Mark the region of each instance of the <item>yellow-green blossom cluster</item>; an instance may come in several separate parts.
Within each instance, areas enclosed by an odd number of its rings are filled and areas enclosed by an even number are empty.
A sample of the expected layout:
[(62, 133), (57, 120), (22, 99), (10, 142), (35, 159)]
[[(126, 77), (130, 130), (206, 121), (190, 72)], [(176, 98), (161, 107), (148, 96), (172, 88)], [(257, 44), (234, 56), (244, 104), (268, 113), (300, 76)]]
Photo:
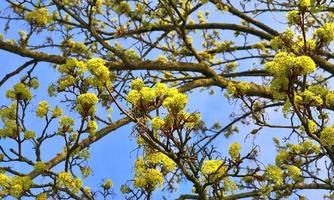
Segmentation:
[(107, 181), (106, 179), (102, 186), (104, 189), (110, 189), (113, 185), (113, 184), (111, 179), (107, 179)]
[(7, 97), (13, 100), (31, 100), (32, 96), (32, 95), (28, 87), (23, 83), (18, 83), (14, 85), (13, 90), (8, 90), (6, 93), (6, 97)]
[(130, 15), (131, 11), (131, 7), (129, 3), (127, 1), (123, 1), (123, 0), (119, 2), (116, 3), (116, 1), (111, 0), (107, 0), (103, 3), (109, 8), (113, 9), (114, 12), (118, 14)]
[[(73, 76), (71, 75), (67, 75), (62, 77), (58, 80), (58, 86), (57, 90), (58, 92), (63, 91), (68, 87), (73, 86), (77, 83), (77, 79)], [(50, 88), (49, 92), (50, 96), (56, 95), (55, 94), (55, 90), (56, 92), (55, 88), (48, 87)], [(51, 91), (52, 88), (53, 91)]]
[(306, 41), (306, 46), (305, 43), (302, 38), (297, 38), (297, 41), (293, 43), (291, 48), (292, 48), (294, 52), (303, 52), (306, 48), (308, 52), (309, 51), (314, 51), (316, 49), (317, 45), (316, 40), (312, 39), (310, 39)]
[(171, 127), (175, 125), (176, 124), (185, 128), (193, 129), (199, 122), (201, 118), (200, 113), (197, 112), (193, 113), (188, 113), (183, 110), (178, 113), (169, 113), (164, 117), (164, 121), (165, 121), (164, 127)]
[(171, 88), (173, 89), (169, 89), (167, 93), (167, 97), (163, 102), (163, 107), (165, 107), (169, 112), (173, 113), (177, 113), (184, 109), (186, 105), (188, 102), (188, 98), (186, 94), (182, 93), (180, 93), (177, 89)]
[(289, 42), (293, 43), (294, 41), (295, 34), (294, 33), (291, 29), (288, 29), (282, 33), (278, 36), (273, 38), (270, 42), (271, 47), (275, 50), (285, 50), (287, 49), (287, 45), (289, 45), (291, 44), (287, 42)]
[(37, 78), (32, 78), (27, 84), (27, 86), (32, 87), (30, 88), (37, 89), (39, 86), (39, 82)]
[(5, 195), (10, 195), (14, 197), (14, 198), (18, 198), (25, 192), (29, 190), (32, 183), (31, 179), (27, 176), (18, 176), (10, 177), (3, 173), (0, 173), (0, 194), (2, 193)]
[(227, 192), (229, 191), (232, 192), (238, 189), (238, 187), (236, 183), (236, 182), (233, 181), (226, 177), (223, 179), (224, 188), (222, 189)]
[(299, 0), (298, 3), (299, 8), (302, 10), (304, 10), (311, 6), (311, 0)]
[[(307, 39), (306, 41), (301, 37), (295, 37), (295, 35), (292, 29), (288, 28), (285, 32), (281, 33), (280, 35), (273, 38), (270, 42), (271, 47), (275, 50), (278, 51), (290, 52), (297, 53), (304, 53), (306, 48), (307, 52), (311, 52), (315, 50), (317, 46), (318, 42), (316, 39)], [(288, 16), (288, 22), (290, 25), (297, 24), (297, 25), (301, 22), (300, 19), (300, 15), (299, 11), (289, 11), (287, 18)]]
[(47, 196), (48, 198), (47, 193), (41, 193), (36, 196), (36, 200), (47, 200)]
[(5, 107), (0, 109), (0, 115), (3, 125), (0, 129), (0, 138), (3, 137), (11, 137), (15, 136), (18, 130), (17, 129), (18, 127), (20, 131), (20, 127), (21, 126), (17, 127), (16, 120), (16, 108), (17, 104), (16, 103), (12, 103), (9, 107)]
[(58, 131), (62, 133), (71, 132), (73, 131), (74, 120), (71, 118), (67, 116), (62, 116), (59, 120), (59, 124), (60, 126), (58, 130)]
[(61, 65), (57, 68), (58, 70), (62, 75), (62, 77), (57, 81), (58, 83), (58, 87), (49, 87), (49, 92), (50, 96), (54, 93), (56, 88), (58, 89), (58, 92), (63, 91), (67, 88), (71, 86), (74, 86), (79, 83), (79, 81), (83, 79), (83, 76), (87, 69), (86, 63), (84, 61), (80, 61), (75, 58), (67, 58), (66, 63)]
[(271, 83), (271, 89), (274, 93), (274, 97), (279, 98), (288, 90), (288, 85), (292, 78), (296, 78), (301, 75), (306, 75), (311, 73), (315, 71), (316, 65), (314, 61), (308, 56), (297, 56), (291, 53), (281, 52), (277, 53), (272, 61), (265, 63), (265, 70), (273, 74), (273, 79)]
[(10, 121), (6, 121), (5, 120), (4, 125), (2, 129), (0, 129), (0, 136), (3, 137), (9, 137), (16, 138), (17, 136), (18, 131), (22, 130), (21, 129), (21, 126), (17, 127), (17, 125), (15, 121), (16, 120), (8, 120)]
[(70, 58), (68, 59), (67, 59), (65, 64), (63, 64), (58, 67), (58, 71), (61, 73), (70, 74), (73, 76), (80, 75), (84, 73), (86, 71), (87, 67), (85, 63), (85, 62), (77, 60), (76, 58)]
[(197, 17), (199, 21), (199, 23), (205, 23), (207, 21), (206, 18), (208, 16), (204, 16), (202, 11), (200, 9), (197, 13)]
[(289, 25), (296, 24), (300, 24), (301, 22), (300, 11), (296, 10), (291, 10), (293, 11), (289, 11), (287, 15), (288, 23)]
[(235, 83), (231, 82), (228, 84), (227, 89), (227, 94), (226, 92), (227, 97), (236, 97), (240, 95), (244, 95), (247, 91), (249, 91), (251, 87), (249, 83), (242, 81)]
[(87, 132), (91, 135), (95, 134), (96, 130), (97, 130), (98, 126), (95, 120), (90, 120), (89, 122), (88, 120), (87, 127)]
[(46, 116), (49, 110), (50, 106), (47, 101), (43, 101), (39, 102), (39, 103), (36, 110), (36, 115), (41, 118)]
[(320, 140), (322, 144), (326, 146), (330, 146), (334, 145), (334, 125), (330, 126), (332, 127), (326, 127), (321, 131), (320, 136)]
[(311, 134), (312, 132), (312, 134), (315, 133), (317, 130), (317, 124), (312, 120), (308, 120), (308, 128)]
[(71, 174), (67, 172), (60, 172), (57, 176), (57, 183), (60, 187), (64, 187), (74, 192), (75, 193), (79, 192), (81, 187), (82, 187), (82, 182), (80, 178), (73, 178)]
[(205, 160), (201, 168), (201, 173), (211, 179), (213, 181), (221, 180), (227, 171), (227, 166), (224, 165), (224, 161), (222, 160)]
[[(168, 89), (167, 89), (166, 85), (165, 85), (161, 83), (157, 83), (154, 88), (146, 87), (145, 86), (144, 82), (140, 79), (135, 79), (131, 84), (132, 89), (128, 94), (126, 98), (128, 102), (132, 104), (135, 107), (139, 108), (144, 107), (148, 107), (155, 104), (155, 102), (157, 98), (166, 96), (172, 89)], [(176, 90), (175, 94), (177, 92), (176, 88), (172, 90)]]
[(215, 54), (209, 53), (206, 51), (201, 51), (203, 52), (198, 52), (198, 55), (201, 59), (211, 61), (209, 62), (213, 62), (215, 57)]
[(26, 140), (35, 138), (35, 132), (31, 130), (28, 130), (24, 132), (24, 139), (26, 139)]
[(152, 191), (154, 191), (155, 190), (157, 186), (162, 187), (164, 179), (164, 176), (162, 172), (155, 168), (149, 168), (142, 157), (141, 157), (136, 160), (135, 165), (134, 186), (138, 188), (147, 188)]
[(284, 52), (280, 52), (275, 55), (274, 60), (266, 63), (266, 69), (270, 72), (277, 76), (282, 75), (280, 76), (288, 77), (288, 72), (289, 70), (296, 74), (293, 75), (306, 75), (315, 71), (315, 66), (316, 68), (315, 62), (308, 56), (296, 56), (293, 54)]
[(165, 123), (164, 120), (157, 116), (158, 117), (154, 117), (151, 121), (151, 125), (153, 130), (157, 130), (164, 126)]
[(3, 193), (7, 194), (10, 186), (11, 184), (11, 178), (5, 174), (4, 173), (0, 173), (0, 185), (1, 189), (0, 191)]
[(36, 26), (41, 27), (42, 27), (52, 22), (52, 17), (50, 16), (47, 8), (43, 7), (44, 8), (36, 8), (32, 11), (26, 13), (25, 18), (26, 20), (35, 24)]
[(321, 42), (326, 43), (324, 44), (328, 43), (327, 44), (333, 41), (334, 39), (334, 23), (330, 22), (328, 23), (326, 23), (315, 31), (314, 33), (314, 37), (321, 40)]
[(53, 109), (52, 113), (52, 117), (55, 118), (59, 117), (63, 114), (63, 110), (57, 106)]
[(168, 61), (168, 60), (165, 56), (161, 55), (159, 55), (156, 59), (156, 61), (159, 61), (163, 63), (167, 63)]
[(292, 154), (318, 154), (320, 152), (320, 148), (319, 145), (313, 143), (309, 140), (307, 140), (299, 144), (288, 144), (287, 146), (289, 150)]
[(329, 92), (327, 88), (326, 87), (326, 86), (318, 84), (314, 84), (316, 85), (312, 85), (308, 87), (308, 90), (312, 92), (316, 95), (320, 96), (324, 98), (328, 93)]
[(155, 87), (154, 87), (156, 95), (159, 96), (161, 96), (166, 95), (169, 90), (165, 84), (158, 82), (160, 83), (156, 83)]
[(326, 94), (325, 101), (326, 106), (331, 107), (333, 107), (334, 105), (334, 92), (328, 92), (330, 93)]
[(283, 183), (284, 177), (284, 171), (279, 167), (271, 165), (270, 165), (266, 168), (265, 175), (266, 179), (273, 182), (273, 183), (277, 185), (281, 185)]
[(94, 115), (94, 114), (96, 111), (96, 105), (98, 101), (98, 97), (93, 93), (86, 93), (78, 96), (77, 101), (76, 109), (80, 115), (85, 116)]
[(61, 44), (69, 48), (69, 52), (72, 53), (80, 55), (84, 55), (84, 56), (88, 57), (92, 54), (91, 53), (87, 47), (86, 44), (85, 44), (81, 42), (75, 42), (71, 40), (66, 40)]
[(65, 5), (71, 6), (81, 4), (82, 2), (82, 0), (62, 0), (62, 3)]
[(164, 178), (165, 175), (169, 173), (174, 171), (176, 167), (176, 165), (173, 160), (164, 154), (160, 152), (153, 152), (149, 149), (145, 149), (145, 153), (144, 157), (140, 157), (136, 160), (135, 165), (134, 186), (140, 188), (148, 188), (152, 191), (156, 189), (157, 185), (158, 186), (162, 187)]
[(297, 166), (291, 165), (289, 166), (287, 166), (287, 170), (288, 174), (294, 181), (298, 181), (299, 180), (301, 175), (301, 171)]
[(234, 160), (238, 160), (240, 158), (240, 154), (241, 146), (238, 142), (235, 142), (229, 145), (229, 153), (232, 159)]
[(135, 112), (147, 112), (151, 108), (161, 105), (169, 112), (163, 118), (158, 116), (154, 117), (151, 121), (151, 125), (154, 132), (157, 133), (158, 130), (169, 129), (175, 126), (178, 128), (184, 128), (193, 129), (200, 120), (201, 118), (199, 113), (188, 113), (184, 111), (186, 105), (188, 101), (187, 95), (179, 92), (176, 88), (168, 88), (165, 84), (161, 83), (157, 83), (153, 88), (146, 87), (144, 83), (141, 79), (135, 79), (131, 84), (131, 90), (128, 94), (126, 98), (128, 102), (132, 104)]
[(295, 104), (299, 105), (303, 105), (316, 106), (320, 106), (324, 104), (322, 97), (320, 95), (316, 95), (316, 94), (309, 90), (306, 90), (299, 94), (296, 94), (294, 98)]
[[(58, 70), (62, 75), (58, 80), (56, 85), (51, 85), (49, 88), (49, 92), (50, 96), (55, 94), (55, 91), (60, 92), (71, 86), (76, 87), (80, 86), (85, 88), (96, 87), (100, 90), (105, 87), (111, 88), (111, 74), (103, 59), (99, 58), (93, 58), (87, 61), (81, 61), (74, 58), (70, 58), (66, 60), (66, 63), (59, 66)], [(87, 69), (91, 75), (87, 74)]]
[(90, 151), (87, 149), (82, 149), (84, 150), (80, 150), (78, 153), (78, 155), (81, 159), (88, 160), (90, 157)]
[(312, 85), (302, 92), (297, 92), (294, 97), (294, 103), (299, 106), (307, 105), (310, 106), (322, 106), (327, 105), (325, 106), (331, 107), (334, 103), (334, 94), (328, 90), (325, 86), (319, 85)]
[(96, 86), (110, 86), (111, 82), (110, 77), (110, 72), (108, 68), (107, 66), (106, 68), (105, 62), (103, 59), (99, 58), (91, 58), (87, 63), (87, 67), (90, 72), (94, 75), (94, 79), (96, 83)]
[(136, 60), (140, 59), (140, 55), (133, 49), (126, 49), (124, 53), (126, 54), (128, 59), (132, 60)]
[(127, 185), (122, 184), (124, 185), (121, 185), (120, 191), (124, 194), (126, 194), (132, 191), (130, 189)]
[(87, 166), (88, 167), (80, 167), (81, 175), (82, 173), (83, 178), (85, 178), (89, 177), (92, 173), (92, 172), (91, 168)]
[(131, 86), (130, 84), (132, 90), (141, 90), (145, 85), (144, 81), (142, 79), (138, 79), (138, 78), (134, 80), (133, 80), (131, 84)]
[(235, 70), (239, 65), (239, 63), (237, 62), (229, 62), (225, 64), (225, 70), (229, 72), (231, 72)]
[(1, 119), (3, 122), (7, 120), (14, 119), (16, 118), (16, 109), (17, 105), (16, 103), (12, 103), (9, 107), (4, 107), (0, 109), (0, 115)]
[(284, 149), (284, 150), (279, 151), (276, 156), (275, 161), (276, 165), (279, 166), (284, 163), (288, 161), (289, 153), (288, 151)]
[(154, 91), (154, 89), (147, 87), (143, 87), (142, 89), (138, 90), (132, 90), (128, 93), (127, 97), (127, 101), (129, 102), (136, 107), (141, 107), (148, 106), (151, 104), (153, 104), (157, 97)]
[(168, 173), (174, 171), (176, 167), (176, 165), (174, 161), (164, 154), (160, 152), (156, 152), (158, 153), (150, 153), (147, 155), (146, 156), (147, 163), (149, 164), (156, 165), (154, 166), (160, 165), (162, 173)]

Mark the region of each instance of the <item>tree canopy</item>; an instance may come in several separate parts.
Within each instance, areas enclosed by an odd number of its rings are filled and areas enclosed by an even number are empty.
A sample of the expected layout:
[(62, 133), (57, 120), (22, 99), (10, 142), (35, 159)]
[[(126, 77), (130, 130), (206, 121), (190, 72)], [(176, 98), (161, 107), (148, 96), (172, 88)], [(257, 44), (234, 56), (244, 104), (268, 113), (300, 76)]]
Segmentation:
[[(334, 39), (334, 2), (328, 0), (118, 0), (5, 0), (0, 3), (0, 23), (2, 28), (0, 40), (1, 58), (0, 88), (2, 92), (0, 110), (0, 198), (35, 199), (41, 200), (50, 199), (168, 199), (170, 194), (178, 194), (178, 199), (196, 199), (205, 200), (250, 198), (259, 199), (280, 199), (285, 198), (306, 199), (304, 190), (325, 191), (324, 198), (334, 199), (334, 126), (333, 122), (334, 98), (333, 78), (334, 74), (334, 52), (331, 43)], [(129, 126), (127, 135), (136, 141), (135, 158), (132, 171), (127, 172), (133, 177), (118, 186), (123, 196), (115, 195), (113, 182), (107, 174), (103, 183), (92, 189), (85, 185), (85, 179), (94, 173), (94, 164), (89, 164), (91, 146), (97, 145), (109, 134), (119, 134), (119, 128)], [(215, 121), (209, 121), (196, 109), (189, 108), (188, 103), (195, 103), (200, 94), (206, 96), (200, 100), (220, 97), (226, 103), (224, 113)], [(17, 66), (8, 65), (9, 59), (4, 55), (12, 55), (18, 58)], [(268, 150), (268, 143), (274, 153), (267, 159), (260, 154)], [(192, 185), (192, 191), (185, 192), (181, 189), (185, 184)], [(54, 72), (45, 74), (37, 70), (48, 67)], [(263, 134), (273, 139), (267, 142), (259, 139)], [(209, 109), (215, 110), (216, 105), (210, 105)], [(112, 156), (105, 152), (100, 152), (106, 156)], [(47, 149), (52, 146), (59, 146), (54, 149)]]

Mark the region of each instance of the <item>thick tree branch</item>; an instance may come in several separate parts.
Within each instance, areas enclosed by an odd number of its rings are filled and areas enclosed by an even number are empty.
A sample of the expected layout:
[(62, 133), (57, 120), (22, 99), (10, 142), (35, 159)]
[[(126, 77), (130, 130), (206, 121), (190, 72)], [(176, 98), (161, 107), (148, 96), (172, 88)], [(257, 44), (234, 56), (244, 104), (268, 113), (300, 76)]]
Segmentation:
[[(185, 31), (186, 30), (205, 30), (214, 29), (227, 30), (238, 31), (251, 34), (263, 39), (270, 40), (274, 37), (269, 34), (251, 27), (244, 26), (236, 24), (220, 23), (206, 23), (204, 24), (188, 24), (184, 26)], [(149, 32), (160, 31), (168, 31), (175, 30), (176, 27), (173, 25), (155, 25), (157, 26), (147, 27), (143, 27), (133, 30), (129, 30), (122, 33), (121, 35), (116, 33), (103, 33), (106, 35), (111, 35), (113, 36), (106, 39), (114, 39), (129, 36), (136, 34), (141, 34)]]
[[(298, 189), (301, 190), (320, 189), (327, 190), (333, 190), (333, 187), (332, 187), (327, 184), (321, 184), (313, 183), (309, 184), (301, 183), (298, 183), (294, 184), (287, 184), (276, 186), (273, 187), (273, 191), (281, 191), (289, 188), (292, 190)], [(236, 194), (228, 196), (225, 197), (220, 199), (214, 198), (210, 198), (210, 200), (231, 200), (242, 199), (252, 197), (257, 197), (261, 196), (261, 192), (256, 190), (256, 191), (247, 192), (243, 193)], [(178, 199), (178, 200), (195, 199), (199, 199), (197, 195), (187, 194), (183, 195), (181, 195)]]

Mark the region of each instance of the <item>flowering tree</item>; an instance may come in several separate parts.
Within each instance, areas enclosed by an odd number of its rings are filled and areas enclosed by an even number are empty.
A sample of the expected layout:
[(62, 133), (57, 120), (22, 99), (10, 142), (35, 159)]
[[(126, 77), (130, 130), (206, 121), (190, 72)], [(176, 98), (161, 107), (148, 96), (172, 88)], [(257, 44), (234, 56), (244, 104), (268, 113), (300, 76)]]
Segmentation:
[[(1, 71), (0, 88), (16, 77), (20, 77), (1, 98), (0, 117), (0, 197), (48, 199), (102, 199), (112, 198), (112, 182), (108, 178), (98, 190), (91, 190), (83, 184), (84, 178), (90, 176), (95, 166), (88, 166), (89, 148), (109, 134), (116, 134), (119, 128), (128, 124), (133, 127), (131, 136), (136, 139), (139, 154), (134, 163), (133, 178), (120, 187), (125, 199), (153, 199), (157, 190), (162, 191), (162, 195), (177, 191), (185, 181), (193, 185), (193, 193), (180, 194), (179, 199), (235, 199), (248, 198), (279, 199), (288, 197), (305, 199), (301, 190), (326, 190), (325, 198), (334, 199), (334, 127), (331, 114), (334, 109), (334, 92), (330, 86), (334, 71), (334, 54), (330, 45), (334, 38), (334, 2), (327, 0), (181, 0), (133, 0), (6, 0), (1, 2), (1, 21), (4, 29), (0, 41), (0, 49), (7, 52), (24, 58), (24, 63), (8, 73)], [(187, 108), (188, 94), (200, 87), (213, 95), (215, 90), (224, 93), (229, 102), (239, 107), (228, 121), (213, 123), (205, 121), (199, 112)], [(275, 131), (272, 144), (277, 154), (273, 156), (274, 163), (261, 160), (260, 152), (263, 144), (255, 139), (261, 134), (270, 134)], [(238, 136), (241, 140), (230, 144), (226, 152), (218, 148), (217, 138), (228, 137), (236, 133), (240, 124), (246, 124), (254, 129), (250, 131), (240, 131)], [(36, 73), (37, 68), (53, 66), (58, 80), (51, 82), (45, 79), (45, 74)], [(51, 143), (60, 144), (59, 152), (50, 159), (45, 159), (45, 147)], [(28, 123), (33, 120), (39, 120), (41, 127), (37, 128)], [(39, 94), (45, 92), (38, 86), (48, 87), (48, 97)], [(281, 117), (279, 121), (273, 121), (269, 112)], [(18, 170), (15, 166), (19, 162), (25, 170)], [(2, 58), (3, 68), (13, 67), (5, 65), (6, 58)], [(248, 146), (239, 142), (247, 138)], [(41, 97), (53, 100), (36, 100)]]

